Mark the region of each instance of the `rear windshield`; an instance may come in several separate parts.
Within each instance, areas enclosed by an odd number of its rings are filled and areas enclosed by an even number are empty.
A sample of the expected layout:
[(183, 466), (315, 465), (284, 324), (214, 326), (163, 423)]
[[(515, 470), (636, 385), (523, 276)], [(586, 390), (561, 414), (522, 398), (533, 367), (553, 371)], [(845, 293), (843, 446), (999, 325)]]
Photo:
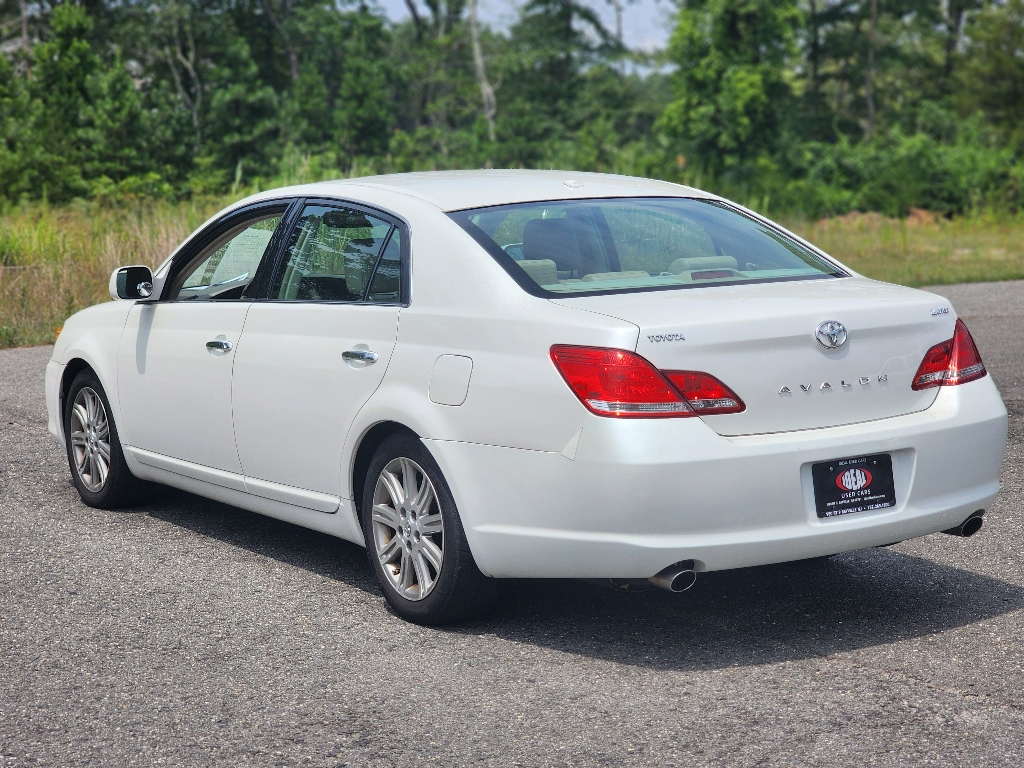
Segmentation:
[(505, 267), (528, 292), (544, 296), (629, 292), (727, 284), (836, 277), (845, 276), (837, 267), (782, 233), (717, 201), (683, 198), (582, 200), (518, 204), (460, 211), (450, 215)]

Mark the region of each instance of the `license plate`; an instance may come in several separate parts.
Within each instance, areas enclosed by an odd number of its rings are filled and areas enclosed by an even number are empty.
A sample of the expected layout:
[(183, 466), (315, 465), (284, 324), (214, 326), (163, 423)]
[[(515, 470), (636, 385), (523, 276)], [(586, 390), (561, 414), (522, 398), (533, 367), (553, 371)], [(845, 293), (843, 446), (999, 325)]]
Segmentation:
[(840, 459), (814, 464), (811, 469), (817, 517), (824, 518), (865, 511), (892, 508), (896, 506), (891, 455), (886, 454)]

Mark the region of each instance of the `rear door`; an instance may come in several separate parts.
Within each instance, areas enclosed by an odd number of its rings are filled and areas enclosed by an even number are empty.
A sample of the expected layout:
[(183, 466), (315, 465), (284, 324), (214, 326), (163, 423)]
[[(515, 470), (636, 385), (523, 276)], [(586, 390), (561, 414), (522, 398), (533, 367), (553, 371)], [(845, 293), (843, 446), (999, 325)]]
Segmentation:
[(341, 455), (348, 428), (359, 410), (380, 384), (394, 348), (403, 293), (403, 253), (408, 251), (407, 237), (399, 223), (385, 214), (340, 204), (307, 201), (291, 227), (281, 259), (268, 283), (267, 294), (250, 308), (235, 361), (232, 402), (236, 440), (247, 489), (254, 494), (326, 512), (336, 509), (342, 478)]
[(195, 238), (195, 244), (177, 256), (161, 301), (137, 303), (131, 310), (121, 339), (118, 358), (118, 384), (126, 441), (140, 461), (215, 482), (225, 472), (240, 476), (241, 470), (235, 445), (231, 412), (231, 381), (234, 358), (250, 303), (245, 294), (270, 250), (288, 203), (282, 202), (245, 209), (215, 223)]

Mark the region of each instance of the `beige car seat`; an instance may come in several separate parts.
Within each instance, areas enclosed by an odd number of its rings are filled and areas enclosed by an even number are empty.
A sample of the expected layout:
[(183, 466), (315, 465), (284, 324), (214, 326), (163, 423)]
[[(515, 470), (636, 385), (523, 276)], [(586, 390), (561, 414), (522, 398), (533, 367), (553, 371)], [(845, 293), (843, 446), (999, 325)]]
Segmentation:
[(559, 282), (555, 260), (550, 259), (527, 259), (516, 262), (527, 274), (527, 275), (539, 285), (552, 285), (560, 283)]
[(692, 257), (676, 259), (669, 267), (667, 271), (675, 274), (679, 274), (685, 271), (703, 270), (710, 269), (729, 269), (736, 270), (738, 266), (737, 260), (729, 256), (722, 255), (718, 256)]

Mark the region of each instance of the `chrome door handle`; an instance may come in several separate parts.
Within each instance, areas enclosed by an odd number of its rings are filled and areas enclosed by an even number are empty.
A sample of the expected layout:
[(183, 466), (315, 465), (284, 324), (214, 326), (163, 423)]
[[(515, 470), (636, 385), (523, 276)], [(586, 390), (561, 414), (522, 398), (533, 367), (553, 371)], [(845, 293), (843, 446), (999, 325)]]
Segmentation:
[(342, 353), (342, 358), (346, 361), (356, 361), (365, 363), (369, 365), (375, 363), (378, 359), (377, 353), (365, 350), (349, 350)]
[(232, 347), (231, 341), (221, 340), (213, 340), (206, 342), (206, 349), (213, 351), (230, 351)]

